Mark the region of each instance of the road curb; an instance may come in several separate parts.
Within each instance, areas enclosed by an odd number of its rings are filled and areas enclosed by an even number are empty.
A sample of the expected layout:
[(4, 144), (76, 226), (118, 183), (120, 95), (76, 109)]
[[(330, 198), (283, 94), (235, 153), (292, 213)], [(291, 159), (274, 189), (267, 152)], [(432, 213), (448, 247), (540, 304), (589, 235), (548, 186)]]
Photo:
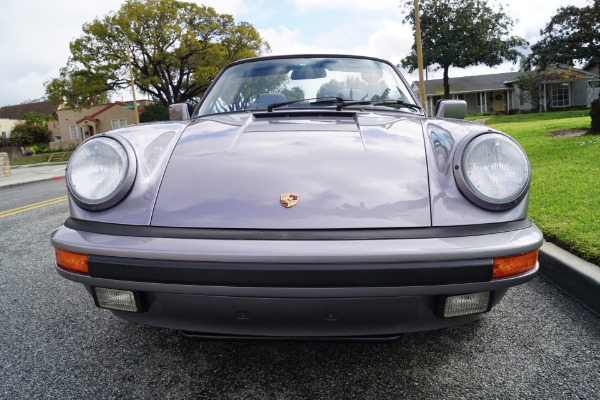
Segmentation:
[(600, 316), (600, 267), (579, 258), (551, 243), (544, 242), (539, 255), (539, 261), (540, 265), (539, 274), (551, 283), (579, 302), (595, 314)]

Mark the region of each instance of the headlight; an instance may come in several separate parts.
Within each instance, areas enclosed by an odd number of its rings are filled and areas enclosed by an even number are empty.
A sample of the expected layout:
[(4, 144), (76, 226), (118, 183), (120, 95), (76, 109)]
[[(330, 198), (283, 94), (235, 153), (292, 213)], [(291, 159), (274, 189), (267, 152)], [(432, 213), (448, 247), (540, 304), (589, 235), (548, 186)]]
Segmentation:
[(530, 182), (530, 165), (526, 154), (519, 144), (507, 135), (496, 133), (486, 133), (477, 135), (464, 143), (458, 150), (454, 157), (454, 176), (460, 190), (469, 200), (483, 208), (490, 210), (505, 210), (515, 206), (526, 196)]
[(71, 156), (67, 168), (67, 184), (74, 200), (77, 204), (87, 209), (96, 210), (101, 210), (111, 207), (121, 200), (130, 190), (136, 175), (136, 161), (133, 151), (127, 142), (108, 136), (92, 138), (82, 143)]

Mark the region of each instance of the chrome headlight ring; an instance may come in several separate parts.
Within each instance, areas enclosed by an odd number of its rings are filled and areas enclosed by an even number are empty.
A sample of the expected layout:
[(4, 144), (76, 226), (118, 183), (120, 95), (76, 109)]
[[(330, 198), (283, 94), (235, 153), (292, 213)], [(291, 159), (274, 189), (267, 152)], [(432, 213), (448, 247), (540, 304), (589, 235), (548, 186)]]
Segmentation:
[(77, 205), (88, 210), (99, 211), (112, 207), (119, 202), (128, 194), (132, 187), (137, 173), (137, 163), (135, 153), (131, 145), (124, 139), (115, 135), (98, 135), (90, 138), (80, 144), (71, 157), (67, 166), (67, 187), (72, 198)]
[(460, 142), (453, 157), (453, 171), (455, 180), (460, 191), (473, 203), (485, 209), (495, 211), (503, 211), (514, 207), (520, 203), (527, 194), (531, 179), (531, 168), (527, 155), (520, 145), (512, 138), (504, 133), (496, 132), (484, 132), (471, 135)]

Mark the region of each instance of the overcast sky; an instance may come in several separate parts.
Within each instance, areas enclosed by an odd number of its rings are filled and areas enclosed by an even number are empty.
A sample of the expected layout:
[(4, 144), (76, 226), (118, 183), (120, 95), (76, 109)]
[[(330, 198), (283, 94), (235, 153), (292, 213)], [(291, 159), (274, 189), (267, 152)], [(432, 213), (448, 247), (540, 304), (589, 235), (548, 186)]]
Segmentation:
[[(197, 3), (213, 7), (217, 12), (232, 14), (236, 22), (245, 21), (251, 23), (271, 46), (273, 54), (314, 53), (350, 53), (380, 57), (397, 64), (409, 53), (413, 40), (410, 27), (402, 24), (403, 16), (400, 0), (204, 0)], [(82, 1), (62, 0), (0, 0), (0, 106), (17, 104), (45, 96), (44, 83), (59, 74), (59, 69), (65, 65), (69, 56), (69, 42), (81, 35), (83, 24), (120, 8), (123, 0)], [(519, 21), (515, 27), (514, 34), (524, 37), (532, 44), (539, 40), (539, 30), (544, 27), (560, 6), (573, 5), (580, 7), (590, 3), (585, 0), (504, 0), (506, 14)], [(465, 70), (454, 69), (449, 72), (451, 77), (516, 70), (519, 66), (504, 64), (493, 69), (485, 67), (476, 67)], [(441, 72), (429, 72), (429, 78), (441, 78)], [(407, 76), (410, 82), (416, 78), (416, 74)]]

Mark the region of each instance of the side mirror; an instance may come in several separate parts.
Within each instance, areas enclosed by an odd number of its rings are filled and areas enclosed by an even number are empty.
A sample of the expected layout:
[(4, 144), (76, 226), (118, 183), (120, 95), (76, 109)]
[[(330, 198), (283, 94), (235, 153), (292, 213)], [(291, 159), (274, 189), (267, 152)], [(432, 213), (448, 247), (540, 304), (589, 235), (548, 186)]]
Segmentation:
[(447, 118), (464, 119), (467, 112), (467, 105), (466, 101), (462, 100), (440, 100), (436, 103), (435, 110), (435, 116), (438, 118)]
[(191, 105), (184, 103), (176, 103), (178, 104), (173, 104), (169, 106), (169, 117), (171, 121), (181, 121), (190, 120), (193, 110), (190, 111)]

